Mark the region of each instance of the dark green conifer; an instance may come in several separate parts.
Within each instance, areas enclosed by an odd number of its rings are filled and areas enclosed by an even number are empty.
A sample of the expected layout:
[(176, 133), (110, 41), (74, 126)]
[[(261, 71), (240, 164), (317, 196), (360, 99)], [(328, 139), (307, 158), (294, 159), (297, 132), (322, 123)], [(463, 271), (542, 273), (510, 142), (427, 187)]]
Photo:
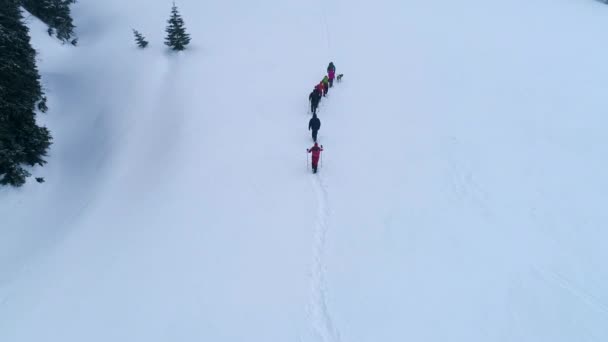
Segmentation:
[(145, 37), (140, 33), (137, 30), (133, 29), (133, 34), (134, 32), (136, 42), (139, 47), (142, 48), (142, 49), (147, 47), (148, 43), (145, 39)]
[(75, 27), (72, 20), (70, 10), (70, 5), (76, 2), (75, 0), (22, 0), (22, 4), (25, 9), (49, 26), (48, 33), (50, 35), (54, 33), (56, 37), (64, 42), (76, 45), (77, 41), (74, 37), (74, 31)]
[(16, 186), (22, 185), (30, 174), (23, 166), (43, 165), (47, 162), (43, 159), (51, 143), (51, 137), (49, 131), (44, 127), (38, 126), (35, 119), (35, 109), (46, 110), (46, 103), (40, 84), (40, 77), (35, 62), (35, 52), (31, 45), (27, 27), (23, 23), (19, 0), (3, 0), (2, 11), (0, 18), (0, 184), (4, 185), (9, 184)]
[(169, 18), (168, 25), (166, 29), (167, 35), (165, 41), (165, 45), (169, 46), (172, 50), (179, 51), (184, 50), (189, 43), (190, 39), (189, 34), (186, 33), (183, 19), (179, 13), (175, 3), (173, 3), (170, 20)]

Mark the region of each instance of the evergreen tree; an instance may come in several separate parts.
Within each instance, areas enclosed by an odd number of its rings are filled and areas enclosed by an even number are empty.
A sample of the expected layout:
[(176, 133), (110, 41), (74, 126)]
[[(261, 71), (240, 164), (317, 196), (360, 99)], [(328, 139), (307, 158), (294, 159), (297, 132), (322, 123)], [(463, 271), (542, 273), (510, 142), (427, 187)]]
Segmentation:
[(74, 37), (74, 27), (70, 11), (70, 5), (76, 2), (76, 0), (22, 0), (24, 8), (49, 26), (48, 34), (55, 33), (56, 37), (64, 42), (69, 42), (75, 46), (78, 41), (72, 37)]
[(165, 45), (169, 46), (172, 50), (179, 51), (184, 50), (187, 45), (189, 44), (190, 40), (189, 34), (186, 33), (183, 19), (182, 19), (174, 2), (173, 4), (170, 18), (168, 21), (168, 25), (166, 29), (167, 35), (165, 41)]
[(137, 45), (141, 48), (146, 48), (148, 44), (148, 42), (146, 41), (144, 36), (136, 30), (134, 28), (133, 31)]
[(23, 23), (19, 0), (3, 0), (3, 4), (0, 10), (0, 184), (22, 185), (30, 174), (22, 167), (26, 165), (33, 166), (37, 164), (42, 165), (46, 163), (43, 158), (46, 154), (51, 142), (50, 132), (44, 127), (38, 126), (35, 119), (35, 110), (38, 104), (39, 109), (46, 109), (46, 104), (40, 84), (40, 77), (35, 62), (35, 52), (31, 45), (27, 27)]

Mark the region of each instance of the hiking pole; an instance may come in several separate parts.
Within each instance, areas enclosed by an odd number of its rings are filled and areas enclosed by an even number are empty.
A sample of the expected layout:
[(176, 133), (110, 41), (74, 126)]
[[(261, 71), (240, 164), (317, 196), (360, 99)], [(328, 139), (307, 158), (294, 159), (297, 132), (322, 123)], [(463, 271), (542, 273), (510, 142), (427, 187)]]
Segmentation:
[[(323, 153), (320, 153), (320, 168), (322, 168), (322, 157)], [(323, 145), (321, 145), (321, 149), (323, 149)]]

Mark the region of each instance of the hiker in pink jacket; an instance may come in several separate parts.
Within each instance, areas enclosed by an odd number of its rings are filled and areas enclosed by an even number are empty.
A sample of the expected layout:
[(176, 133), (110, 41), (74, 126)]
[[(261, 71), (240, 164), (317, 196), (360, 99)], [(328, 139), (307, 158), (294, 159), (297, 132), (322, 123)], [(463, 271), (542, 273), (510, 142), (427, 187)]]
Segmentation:
[(327, 68), (327, 70), (329, 81), (329, 87), (332, 87), (333, 85), (333, 81), (335, 77), (336, 68), (333, 62), (330, 62)]

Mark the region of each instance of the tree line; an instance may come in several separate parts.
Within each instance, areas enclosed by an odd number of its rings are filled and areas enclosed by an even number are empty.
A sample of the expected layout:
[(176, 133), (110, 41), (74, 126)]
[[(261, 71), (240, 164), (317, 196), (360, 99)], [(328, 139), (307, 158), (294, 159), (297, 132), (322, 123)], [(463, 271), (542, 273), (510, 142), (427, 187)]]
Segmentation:
[[(0, 0), (0, 185), (22, 186), (31, 174), (26, 168), (46, 164), (45, 158), (52, 141), (51, 134), (47, 128), (39, 125), (36, 120), (36, 113), (48, 111), (44, 93), (40, 81), (40, 76), (36, 64), (36, 52), (31, 45), (28, 27), (25, 25), (21, 6), (48, 25), (48, 33), (55, 36), (64, 43), (78, 44), (74, 31), (75, 27), (70, 14), (70, 6), (77, 0)], [(167, 34), (165, 44), (174, 50), (184, 50), (191, 40), (185, 30), (184, 23), (174, 3), (166, 30)], [(149, 44), (139, 32), (134, 31), (138, 45), (143, 48)], [(44, 178), (36, 178), (38, 182), (43, 182)]]
[(40, 19), (43, 22), (49, 26), (47, 31), (49, 35), (54, 35), (63, 42), (68, 42), (74, 45), (77, 45), (77, 38), (75, 38), (74, 31), (75, 27), (70, 12), (70, 5), (76, 3), (76, 0), (22, 0), (22, 6), (33, 15)]
[(44, 158), (51, 143), (51, 135), (47, 128), (39, 126), (36, 121), (36, 111), (46, 112), (46, 101), (40, 82), (40, 77), (36, 64), (36, 52), (31, 46), (28, 28), (24, 23), (20, 6), (24, 4), (19, 0), (1, 0), (0, 13), (0, 184), (18, 186), (22, 185), (30, 174), (23, 166), (45, 165)]

